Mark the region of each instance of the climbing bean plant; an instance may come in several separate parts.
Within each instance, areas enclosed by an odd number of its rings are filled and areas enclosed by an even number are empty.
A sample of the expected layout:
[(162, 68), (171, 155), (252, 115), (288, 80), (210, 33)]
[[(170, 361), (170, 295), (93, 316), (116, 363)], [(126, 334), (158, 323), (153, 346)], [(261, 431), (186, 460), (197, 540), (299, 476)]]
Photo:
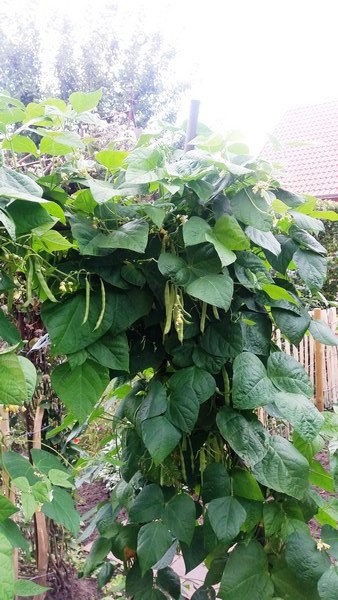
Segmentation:
[[(171, 567), (175, 555), (182, 554), (187, 573), (204, 562), (208, 570), (203, 586), (192, 595), (195, 600), (334, 599), (338, 595), (337, 544), (337, 499), (325, 500), (314, 487), (333, 492), (338, 484), (336, 413), (319, 413), (313, 403), (313, 386), (301, 364), (276, 346), (273, 333), (276, 326), (295, 345), (309, 332), (322, 343), (336, 345), (338, 340), (325, 324), (312, 318), (288, 275), (295, 270), (313, 295), (322, 288), (326, 273), (326, 251), (314, 235), (323, 228), (312, 199), (283, 190), (268, 163), (253, 159), (235, 143), (211, 134), (196, 138), (194, 149), (187, 152), (169, 144), (167, 134), (142, 134), (133, 151), (126, 153), (111, 146), (95, 153), (92, 137), (83, 139), (77, 132), (79, 125), (95, 122), (94, 108), (101, 94), (73, 94), (68, 105), (56, 98), (25, 107), (3, 94), (1, 101), (4, 164), (0, 169), (1, 292), (6, 310), (0, 312), (0, 335), (7, 343), (0, 357), (0, 398), (3, 405), (22, 406), (34, 390), (34, 372), (11, 314), (37, 309), (51, 341), (50, 355), (59, 360), (51, 375), (51, 385), (69, 413), (68, 422), (85, 423), (95, 412), (108, 385), (119, 392), (128, 381), (128, 394), (118, 401), (114, 420), (123, 436), (121, 478), (108, 501), (100, 505), (94, 520), (99, 533), (83, 569), (84, 576), (97, 570), (101, 587), (112, 577), (115, 565), (110, 553), (125, 564), (127, 597), (136, 600), (182, 599), (179, 577)], [(28, 519), (37, 507), (77, 535), (80, 521), (71, 500), (72, 476), (57, 458), (44, 451), (32, 452), (31, 461), (3, 446), (1, 467), (10, 487), (20, 492), (23, 511)], [(4, 556), (17, 544), (10, 515), (17, 509), (4, 494), (0, 499), (0, 553)], [(292, 442), (267, 430), (261, 421), (262, 412), (292, 425)], [(326, 471), (314, 456), (325, 446), (329, 447), (331, 471)], [(313, 516), (322, 527), (321, 540), (312, 539), (308, 522)], [(10, 599), (14, 588), (1, 566), (0, 575), (7, 587), (1, 598)], [(36, 157), (38, 168), (25, 168), (27, 152)], [(329, 210), (324, 218), (336, 219)]]

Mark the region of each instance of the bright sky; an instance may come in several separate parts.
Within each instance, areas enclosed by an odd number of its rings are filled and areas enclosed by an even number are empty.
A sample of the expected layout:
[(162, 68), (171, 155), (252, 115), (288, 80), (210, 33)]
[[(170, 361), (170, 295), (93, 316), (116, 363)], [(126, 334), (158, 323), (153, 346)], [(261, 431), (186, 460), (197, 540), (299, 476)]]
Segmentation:
[[(190, 80), (193, 89), (189, 95), (201, 101), (200, 120), (222, 132), (232, 129), (242, 129), (254, 150), (258, 149), (286, 110), (293, 107), (338, 99), (337, 45), (338, 0), (230, 0), (117, 0), (120, 12), (121, 25), (126, 36), (132, 31), (145, 29), (149, 31), (161, 30), (165, 37), (177, 49), (177, 76)], [(103, 0), (34, 0), (37, 18), (43, 22), (46, 15), (56, 11), (59, 16), (62, 12), (75, 20), (80, 31), (84, 32), (90, 27), (96, 12), (112, 3)], [(27, 8), (27, 0), (13, 0), (8, 4), (12, 11)], [(180, 114), (183, 118), (188, 114), (189, 98), (185, 98)]]

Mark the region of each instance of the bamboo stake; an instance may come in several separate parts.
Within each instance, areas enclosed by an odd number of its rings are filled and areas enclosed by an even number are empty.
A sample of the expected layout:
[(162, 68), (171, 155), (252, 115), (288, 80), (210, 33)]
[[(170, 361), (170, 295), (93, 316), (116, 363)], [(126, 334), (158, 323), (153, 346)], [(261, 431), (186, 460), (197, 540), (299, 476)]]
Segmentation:
[[(38, 577), (36, 582), (43, 586), (47, 586), (47, 577), (49, 557), (49, 543), (46, 519), (45, 515), (41, 512), (36, 511), (34, 515), (34, 519), (36, 543), (36, 558)], [(38, 404), (35, 415), (34, 423), (32, 447), (36, 449), (41, 449), (41, 431), (44, 409)], [(38, 600), (44, 600), (46, 593), (43, 593), (35, 597)]]
[[(324, 347), (319, 341), (315, 340), (315, 392), (316, 406), (321, 413), (324, 409), (324, 396), (323, 381), (324, 359)], [(321, 316), (321, 311), (318, 307), (314, 311), (314, 318), (320, 320)]]

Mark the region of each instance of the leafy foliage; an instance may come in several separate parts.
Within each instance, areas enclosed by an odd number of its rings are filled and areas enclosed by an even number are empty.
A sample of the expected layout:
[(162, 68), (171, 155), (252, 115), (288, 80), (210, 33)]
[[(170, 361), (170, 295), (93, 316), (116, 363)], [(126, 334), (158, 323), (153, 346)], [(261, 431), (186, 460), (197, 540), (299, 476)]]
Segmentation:
[[(326, 273), (326, 251), (300, 216), (317, 219), (308, 208), (308, 199), (281, 191), (267, 164), (235, 153), (226, 139), (211, 153), (208, 139), (198, 138), (195, 150), (186, 153), (159, 143), (155, 135), (147, 134), (128, 155), (99, 155), (94, 171), (78, 169), (77, 152), (87, 153), (86, 140), (79, 139), (66, 125), (90, 114), (101, 94), (72, 94), (68, 106), (53, 98), (38, 106), (34, 132), (37, 147), (48, 150), (46, 173), (39, 175), (10, 168), (14, 153), (4, 148), (6, 165), (0, 168), (1, 259), (6, 307), (14, 305), (13, 288), (18, 292), (16, 311), (38, 310), (51, 341), (51, 355), (58, 358), (50, 382), (66, 407), (80, 431), (102, 411), (102, 397), (108, 385), (117, 405), (113, 420), (122, 436), (122, 480), (113, 488), (111, 502), (99, 507), (93, 522), (100, 534), (84, 566), (85, 575), (101, 568), (99, 580), (104, 584), (112, 576), (108, 557), (111, 552), (125, 564), (127, 594), (135, 599), (179, 597), (178, 580), (170, 567), (176, 552), (181, 549), (188, 571), (205, 560), (209, 568), (205, 584), (195, 594), (195, 598), (215, 598), (213, 584), (221, 582), (219, 598), (303, 598), (303, 587), (314, 598), (336, 593), (336, 573), (324, 548), (318, 549), (311, 537), (307, 523), (314, 515), (320, 524), (334, 525), (338, 510), (334, 502), (325, 504), (312, 488), (319, 481), (331, 489), (337, 482), (334, 444), (337, 437), (336, 415), (322, 416), (311, 403), (312, 385), (302, 366), (274, 346), (271, 340), (272, 327), (278, 325), (287, 336), (292, 324), (292, 336), (299, 338), (309, 329), (333, 345), (337, 339), (311, 319), (302, 298), (287, 274), (296, 268), (311, 292), (321, 288)], [(73, 475), (52, 454), (35, 450), (30, 453), (34, 467), (25, 457), (9, 450), (2, 452), (2, 467), (21, 496), (23, 516), (28, 522), (37, 507), (77, 536), (80, 521), (72, 501)], [(7, 343), (0, 357), (6, 376), (0, 375), (1, 396), (12, 406), (31, 401), (35, 375), (18, 354), (25, 352), (24, 340), (9, 348), (16, 335), (3, 312), (0, 334)], [(261, 408), (293, 424), (294, 442), (268, 432), (257, 417)], [(314, 459), (319, 435), (331, 442), (333, 474), (321, 473)], [(12, 538), (7, 529), (0, 529), (4, 557)], [(16, 508), (2, 500), (3, 526)], [(6, 95), (4, 112), (17, 102)], [(24, 135), (29, 108), (22, 107)], [(20, 211), (29, 204), (29, 221)], [(48, 109), (60, 106), (57, 118)], [(310, 221), (312, 232), (322, 229)], [(126, 520), (117, 518), (123, 508)]]

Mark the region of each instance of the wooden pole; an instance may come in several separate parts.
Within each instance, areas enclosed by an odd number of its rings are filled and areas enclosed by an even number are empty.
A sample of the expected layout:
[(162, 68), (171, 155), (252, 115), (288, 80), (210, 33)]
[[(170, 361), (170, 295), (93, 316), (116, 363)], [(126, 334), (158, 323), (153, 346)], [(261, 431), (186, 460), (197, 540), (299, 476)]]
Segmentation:
[(186, 137), (185, 144), (185, 152), (189, 150), (193, 149), (193, 145), (189, 144), (190, 141), (196, 137), (198, 120), (200, 101), (198, 100), (192, 99), (190, 105), (189, 119), (188, 120)]
[[(38, 576), (35, 582), (45, 587), (47, 584), (47, 579), (49, 556), (49, 541), (47, 525), (45, 516), (41, 511), (37, 511), (34, 515), (36, 546), (36, 557)], [(34, 420), (33, 441), (33, 449), (41, 449), (41, 429), (44, 412), (44, 408), (40, 406), (41, 398), (38, 401)], [(46, 593), (43, 593), (35, 596), (36, 600), (44, 600)]]
[[(315, 340), (315, 401), (317, 409), (322, 412), (324, 409), (324, 390), (323, 381), (324, 359), (324, 346), (317, 340)], [(317, 307), (314, 311), (314, 318), (320, 321), (321, 315), (321, 309)]]

